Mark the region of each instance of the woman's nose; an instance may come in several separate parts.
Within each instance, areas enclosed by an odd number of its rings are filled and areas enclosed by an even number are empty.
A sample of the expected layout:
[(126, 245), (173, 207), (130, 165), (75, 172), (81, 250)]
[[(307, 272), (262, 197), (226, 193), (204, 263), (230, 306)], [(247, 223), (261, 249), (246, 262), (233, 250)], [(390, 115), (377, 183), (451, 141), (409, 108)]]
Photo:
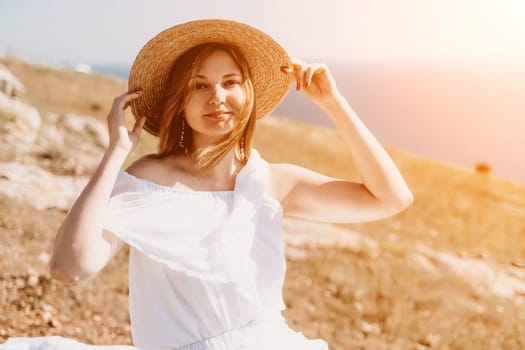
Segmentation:
[(225, 102), (225, 93), (224, 89), (220, 86), (213, 86), (211, 90), (211, 95), (209, 100), (209, 104), (212, 104), (219, 105)]

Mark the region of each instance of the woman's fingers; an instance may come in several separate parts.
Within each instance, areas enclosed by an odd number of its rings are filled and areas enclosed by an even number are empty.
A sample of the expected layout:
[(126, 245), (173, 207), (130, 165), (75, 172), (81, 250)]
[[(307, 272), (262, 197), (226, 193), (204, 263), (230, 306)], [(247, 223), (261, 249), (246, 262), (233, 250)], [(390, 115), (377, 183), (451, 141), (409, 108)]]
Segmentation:
[(110, 113), (108, 115), (108, 121), (112, 120), (117, 122), (118, 125), (123, 125), (124, 121), (124, 115), (122, 112), (130, 105), (131, 101), (141, 96), (143, 91), (138, 91), (125, 93), (114, 98)]
[(137, 119), (131, 132), (136, 134), (140, 134), (141, 131), (145, 123), (146, 119), (145, 117), (140, 117), (142, 118)]
[(137, 142), (146, 119), (143, 117), (137, 119), (131, 131), (128, 130), (125, 121), (124, 110), (130, 105), (131, 101), (141, 96), (143, 91), (136, 91), (134, 92), (128, 92), (114, 98), (111, 110), (107, 118), (110, 141), (112, 144), (125, 149), (129, 151), (135, 146)]
[(313, 65), (309, 65), (304, 71), (304, 75), (303, 79), (304, 85), (307, 89), (310, 86), (312, 78), (314, 74), (315, 70)]
[(132, 100), (137, 98), (141, 96), (142, 95), (142, 91), (140, 90), (138, 91), (125, 93), (116, 97), (113, 102), (113, 108), (122, 109), (126, 109), (129, 105)]
[(296, 82), (296, 90), (298, 90), (301, 88), (303, 77), (302, 78), (303, 74), (302, 63), (297, 59), (292, 59), (294, 58), (291, 59), (292, 65), (290, 66), (284, 66), (280, 67), (281, 71), (285, 74), (293, 76), (292, 77)]
[(313, 101), (319, 104), (325, 103), (329, 97), (333, 97), (338, 92), (336, 84), (326, 64), (322, 63), (304, 63), (296, 59), (292, 59), (292, 65), (281, 67), (281, 71), (296, 81), (296, 90), (301, 90)]
[(296, 90), (300, 90), (303, 82), (303, 69), (301, 65), (299, 64), (295, 64), (293, 65), (296, 84)]
[(292, 59), (292, 67), (284, 66), (280, 68), (283, 73), (292, 75), (294, 80), (296, 81), (296, 90), (301, 90), (301, 89), (310, 87), (313, 77), (322, 66), (323, 65), (317, 64), (307, 64), (297, 59)]

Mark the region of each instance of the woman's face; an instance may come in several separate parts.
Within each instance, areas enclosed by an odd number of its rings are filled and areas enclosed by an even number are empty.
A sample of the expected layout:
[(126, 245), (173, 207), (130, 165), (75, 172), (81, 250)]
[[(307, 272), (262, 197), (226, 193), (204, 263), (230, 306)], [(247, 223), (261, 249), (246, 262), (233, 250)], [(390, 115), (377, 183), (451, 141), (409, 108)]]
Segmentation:
[(197, 147), (201, 146), (205, 143), (210, 143), (222, 136), (232, 131), (245, 103), (245, 94), (242, 87), (243, 81), (241, 70), (232, 57), (224, 51), (216, 50), (209, 57), (205, 58), (197, 69), (195, 77), (190, 83), (190, 90), (184, 112), (186, 121), (193, 130), (193, 139)]

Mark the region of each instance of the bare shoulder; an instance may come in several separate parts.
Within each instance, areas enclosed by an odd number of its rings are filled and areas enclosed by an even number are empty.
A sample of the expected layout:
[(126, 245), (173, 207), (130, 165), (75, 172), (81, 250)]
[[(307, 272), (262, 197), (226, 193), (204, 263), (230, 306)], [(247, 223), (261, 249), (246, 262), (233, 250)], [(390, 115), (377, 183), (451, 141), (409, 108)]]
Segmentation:
[(286, 175), (288, 173), (292, 171), (291, 168), (296, 166), (295, 165), (287, 163), (268, 163), (269, 169), (270, 182), (271, 181), (278, 181), (282, 175)]
[[(314, 201), (318, 202), (319, 198), (324, 195), (327, 189), (325, 185), (330, 182), (339, 180), (324, 175), (304, 167), (288, 163), (271, 163), (269, 166), (268, 190), (272, 196), (280, 202), (283, 208), (284, 215), (288, 215), (302, 217), (308, 219), (319, 219), (319, 216), (313, 215), (305, 210), (300, 210), (302, 206)], [(312, 211), (318, 211), (315, 207)]]
[(270, 193), (278, 200), (282, 202), (290, 191), (298, 182), (304, 176), (309, 173), (314, 173), (310, 170), (290, 163), (269, 163), (269, 171), (268, 188)]
[(177, 158), (177, 156), (170, 156), (163, 158), (159, 158), (152, 154), (141, 158), (132, 163), (126, 170), (130, 174), (138, 178), (159, 184), (164, 186), (168, 186), (172, 187), (186, 181), (185, 173), (184, 173), (182, 165), (184, 159)]
[(156, 182), (161, 182), (167, 171), (165, 159), (154, 157), (154, 154), (150, 154), (142, 157), (133, 162), (126, 170), (130, 174), (136, 177), (146, 180)]
[(324, 175), (318, 173), (312, 170), (298, 165), (287, 163), (269, 163), (269, 169), (270, 181), (283, 186), (294, 184), (294, 183), (303, 179), (311, 178), (316, 176), (320, 176), (324, 177)]

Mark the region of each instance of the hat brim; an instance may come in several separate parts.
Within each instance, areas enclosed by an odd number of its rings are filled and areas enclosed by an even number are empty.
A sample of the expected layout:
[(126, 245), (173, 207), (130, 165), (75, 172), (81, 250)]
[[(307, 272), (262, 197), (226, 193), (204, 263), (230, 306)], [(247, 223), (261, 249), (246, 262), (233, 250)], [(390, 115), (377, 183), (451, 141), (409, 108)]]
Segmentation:
[(161, 32), (146, 43), (137, 56), (131, 69), (128, 82), (128, 91), (143, 90), (141, 97), (131, 102), (132, 112), (137, 117), (146, 117), (144, 129), (153, 135), (158, 136), (162, 108), (161, 103), (170, 71), (174, 63), (184, 52), (197, 45), (210, 42), (230, 44), (238, 48), (248, 63), (250, 69), (256, 104), (256, 117), (260, 118), (272, 112), (284, 98), (289, 90), (291, 79), (280, 71), (280, 66), (291, 66), (291, 61), (287, 53), (278, 43), (265, 33), (255, 28), (245, 24), (228, 20), (213, 19), (193, 21), (174, 26)]

